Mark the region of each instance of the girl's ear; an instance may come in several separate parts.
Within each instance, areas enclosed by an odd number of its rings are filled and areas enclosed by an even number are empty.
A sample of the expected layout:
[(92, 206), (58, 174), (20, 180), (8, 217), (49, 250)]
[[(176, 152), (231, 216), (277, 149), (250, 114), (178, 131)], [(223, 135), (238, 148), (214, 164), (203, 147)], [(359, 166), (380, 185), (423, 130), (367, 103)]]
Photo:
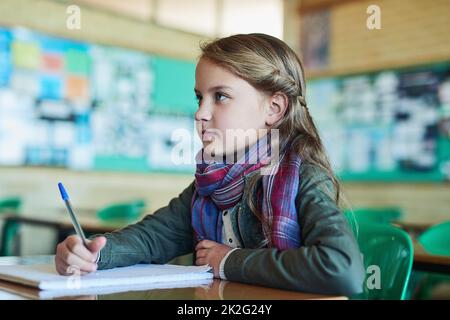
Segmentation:
[(271, 126), (280, 120), (284, 115), (287, 109), (289, 101), (287, 95), (281, 92), (277, 92), (268, 98), (268, 108), (266, 111), (266, 117), (265, 121), (267, 126)]

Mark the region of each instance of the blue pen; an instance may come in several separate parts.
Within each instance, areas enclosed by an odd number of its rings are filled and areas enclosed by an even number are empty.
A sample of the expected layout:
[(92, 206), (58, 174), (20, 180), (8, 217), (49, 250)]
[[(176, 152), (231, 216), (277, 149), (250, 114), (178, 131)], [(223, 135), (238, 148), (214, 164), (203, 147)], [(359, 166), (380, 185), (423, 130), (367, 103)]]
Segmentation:
[(87, 247), (87, 240), (81, 227), (72, 209), (69, 199), (69, 197), (61, 181), (58, 185), (61, 195), (62, 198), (65, 203), (66, 207), (68, 211), (74, 227), (77, 234), (82, 240), (84, 245)]

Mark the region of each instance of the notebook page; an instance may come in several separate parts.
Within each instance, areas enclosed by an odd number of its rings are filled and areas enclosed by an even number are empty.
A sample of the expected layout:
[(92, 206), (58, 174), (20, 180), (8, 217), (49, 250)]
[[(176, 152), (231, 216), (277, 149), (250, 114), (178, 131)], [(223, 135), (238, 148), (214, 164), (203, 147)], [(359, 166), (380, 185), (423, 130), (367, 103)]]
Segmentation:
[(37, 287), (43, 290), (60, 290), (90, 288), (97, 287), (120, 286), (128, 286), (171, 282), (210, 279), (214, 278), (210, 266), (184, 266), (170, 265), (140, 264), (132, 266), (97, 271), (87, 275), (79, 276), (75, 273), (69, 276), (62, 276), (57, 273), (53, 264), (47, 264), (45, 265), (30, 265), (0, 266), (0, 279), (20, 283), (26, 285)]

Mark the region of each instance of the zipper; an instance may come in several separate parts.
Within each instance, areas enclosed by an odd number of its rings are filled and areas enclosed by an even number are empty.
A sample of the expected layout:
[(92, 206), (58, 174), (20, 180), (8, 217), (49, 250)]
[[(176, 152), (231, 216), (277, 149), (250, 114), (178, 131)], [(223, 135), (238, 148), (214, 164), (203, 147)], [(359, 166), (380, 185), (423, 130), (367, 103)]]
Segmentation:
[(244, 238), (241, 232), (240, 223), (241, 207), (242, 209), (241, 205), (238, 206), (237, 217), (237, 230), (240, 237), (241, 243), (243, 247), (245, 247)]

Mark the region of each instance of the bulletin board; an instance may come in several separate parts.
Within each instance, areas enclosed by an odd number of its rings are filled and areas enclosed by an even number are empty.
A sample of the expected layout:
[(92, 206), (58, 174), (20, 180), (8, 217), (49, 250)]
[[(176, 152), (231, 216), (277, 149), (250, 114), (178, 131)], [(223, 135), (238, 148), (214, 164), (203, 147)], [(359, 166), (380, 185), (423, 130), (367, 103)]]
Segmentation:
[[(194, 161), (188, 161), (184, 153), (182, 161), (173, 161), (173, 147), (177, 146), (194, 159), (194, 147), (198, 147), (199, 141), (195, 141), (193, 112), (197, 109), (194, 91), (195, 61), (186, 61), (157, 56), (133, 50), (74, 41), (46, 35), (22, 28), (14, 29), (2, 28), (0, 32), (0, 166), (41, 166), (62, 167), (78, 170), (112, 170), (141, 172), (152, 171), (175, 172), (193, 172), (195, 168)], [(179, 135), (189, 135), (189, 140)]]
[(331, 162), (339, 177), (345, 181), (369, 181), (406, 182), (411, 181), (434, 182), (442, 181), (450, 178), (450, 62), (436, 64), (347, 76), (311, 80), (307, 85), (308, 104), (318, 127)]

